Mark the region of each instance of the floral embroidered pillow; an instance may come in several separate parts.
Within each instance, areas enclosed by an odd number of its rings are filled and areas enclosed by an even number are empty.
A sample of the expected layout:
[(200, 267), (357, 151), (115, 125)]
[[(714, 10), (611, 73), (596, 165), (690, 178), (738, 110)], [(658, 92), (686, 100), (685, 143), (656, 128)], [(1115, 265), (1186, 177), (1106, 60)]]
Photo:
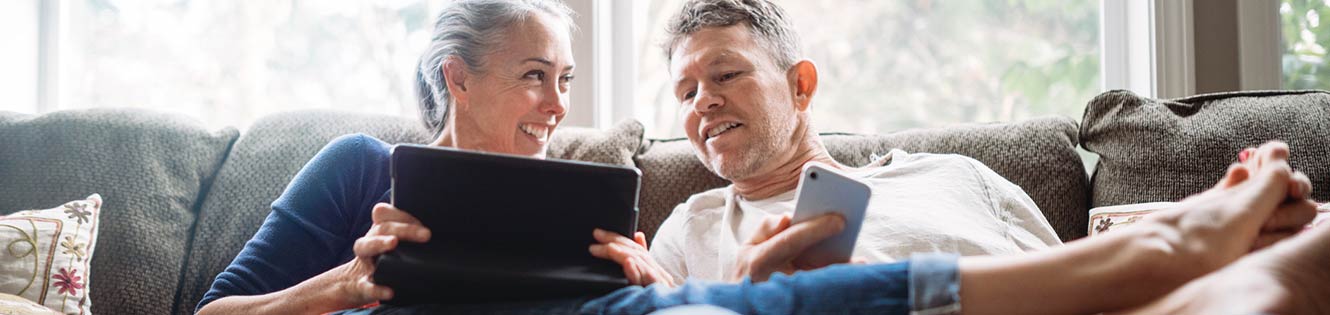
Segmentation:
[(49, 308), (18, 296), (0, 293), (0, 314), (7, 315), (59, 315), (62, 314)]
[(102, 203), (100, 195), (95, 194), (83, 200), (72, 201), (53, 209), (20, 211), (0, 217), (0, 293), (15, 295), (65, 314), (89, 314), (91, 302), (88, 298), (88, 273), (97, 233), (98, 219)]
[[(1088, 228), (1088, 235), (1092, 236), (1118, 229), (1131, 225), (1150, 213), (1176, 206), (1176, 202), (1155, 202), (1151, 203), (1132, 204), (1094, 208), (1090, 210), (1090, 220)], [(1306, 227), (1310, 228), (1322, 224), (1330, 224), (1330, 203), (1324, 203), (1317, 206), (1318, 215)]]

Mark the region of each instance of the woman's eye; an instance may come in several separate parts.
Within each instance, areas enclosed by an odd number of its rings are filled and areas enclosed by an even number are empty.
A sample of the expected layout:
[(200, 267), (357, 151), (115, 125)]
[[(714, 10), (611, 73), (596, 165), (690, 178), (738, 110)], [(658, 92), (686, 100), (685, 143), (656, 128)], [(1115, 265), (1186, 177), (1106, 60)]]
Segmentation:
[(539, 80), (544, 80), (545, 74), (543, 71), (535, 70), (528, 72), (524, 75), (525, 80), (526, 79)]
[(561, 83), (569, 83), (575, 79), (575, 76), (570, 74), (571, 75), (565, 75), (560, 78)]
[(696, 95), (696, 91), (689, 91), (684, 94), (682, 99), (685, 100), (689, 100), (695, 97)]

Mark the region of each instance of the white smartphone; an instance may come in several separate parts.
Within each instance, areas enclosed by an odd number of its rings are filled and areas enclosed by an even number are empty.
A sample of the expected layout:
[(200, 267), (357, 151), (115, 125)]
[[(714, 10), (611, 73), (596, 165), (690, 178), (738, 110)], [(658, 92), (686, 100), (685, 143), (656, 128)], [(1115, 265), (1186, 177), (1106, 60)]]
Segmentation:
[(845, 227), (842, 232), (814, 245), (795, 259), (804, 264), (819, 266), (849, 262), (864, 219), (871, 192), (867, 184), (834, 170), (830, 166), (812, 161), (804, 166), (797, 190), (795, 212), (790, 223), (795, 224), (816, 218), (829, 213), (839, 213), (845, 220)]

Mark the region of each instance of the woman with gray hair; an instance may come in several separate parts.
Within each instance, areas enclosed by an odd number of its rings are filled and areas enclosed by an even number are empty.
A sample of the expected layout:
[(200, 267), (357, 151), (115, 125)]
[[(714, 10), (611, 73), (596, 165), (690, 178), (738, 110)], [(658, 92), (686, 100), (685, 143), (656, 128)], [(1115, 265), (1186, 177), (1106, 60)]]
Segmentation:
[[(371, 282), (376, 256), (396, 248), (398, 241), (427, 242), (431, 232), (412, 216), (386, 203), (390, 187), (389, 144), (362, 134), (337, 137), (306, 164), (272, 206), (272, 212), (230, 265), (219, 275), (196, 309), (199, 314), (317, 314), (363, 306), (392, 298), (392, 289)], [(430, 47), (421, 59), (417, 74), (421, 117), (434, 136), (431, 145), (544, 158), (550, 135), (567, 112), (570, 83), (574, 66), (570, 38), (572, 30), (571, 11), (559, 2), (543, 0), (459, 0), (444, 9), (437, 19)]]

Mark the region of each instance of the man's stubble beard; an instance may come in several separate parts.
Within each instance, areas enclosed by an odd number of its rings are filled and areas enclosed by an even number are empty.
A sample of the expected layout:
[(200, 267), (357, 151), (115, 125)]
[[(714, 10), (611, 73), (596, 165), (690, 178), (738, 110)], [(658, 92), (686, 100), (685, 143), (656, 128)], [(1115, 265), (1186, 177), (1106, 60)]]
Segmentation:
[[(707, 161), (706, 165), (709, 170), (721, 177), (732, 182), (758, 176), (765, 166), (784, 163), (781, 159), (787, 158), (781, 151), (781, 143), (788, 140), (794, 131), (794, 125), (780, 130), (773, 124), (767, 124), (764, 128), (754, 130), (754, 136), (746, 141), (747, 145), (740, 149), (737, 155), (738, 159), (730, 158), (728, 163), (723, 163), (718, 156), (712, 157), (711, 161)], [(793, 145), (791, 142), (785, 145)]]

